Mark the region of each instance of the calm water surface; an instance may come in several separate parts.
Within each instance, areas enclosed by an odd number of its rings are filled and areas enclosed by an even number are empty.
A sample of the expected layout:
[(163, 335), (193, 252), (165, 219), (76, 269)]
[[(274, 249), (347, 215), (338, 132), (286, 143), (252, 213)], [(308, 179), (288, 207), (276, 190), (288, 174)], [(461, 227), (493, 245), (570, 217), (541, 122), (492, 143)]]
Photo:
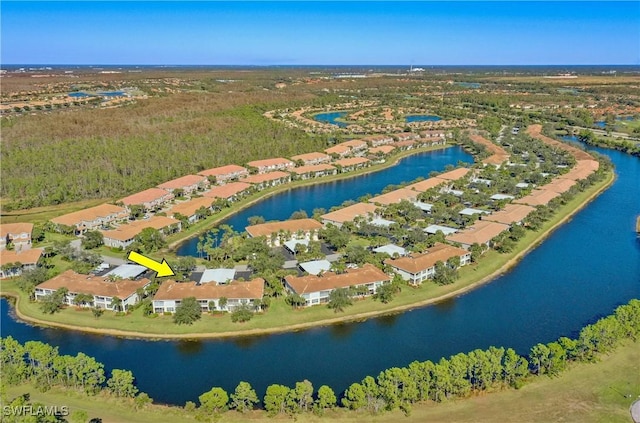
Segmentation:
[(339, 126), (339, 127), (344, 128), (348, 126), (348, 124), (340, 121), (335, 120), (342, 118), (348, 114), (348, 112), (329, 112), (327, 113), (320, 113), (313, 116), (314, 119), (318, 121), (323, 123), (327, 123)]
[[(402, 159), (397, 165), (375, 172), (336, 181), (291, 189), (265, 199), (235, 214), (222, 223), (231, 225), (236, 231), (243, 231), (248, 223), (248, 218), (252, 216), (261, 216), (268, 220), (284, 220), (289, 218), (294, 211), (303, 210), (310, 216), (315, 208), (323, 208), (328, 211), (331, 207), (339, 205), (348, 200), (356, 200), (360, 197), (367, 194), (379, 194), (387, 185), (410, 181), (422, 176), (427, 178), (431, 171), (441, 171), (449, 164), (455, 164), (459, 161), (472, 163), (473, 159), (470, 155), (464, 152), (460, 146), (416, 154)], [(198, 237), (187, 241), (177, 248), (177, 254), (198, 256), (197, 247)]]
[(441, 120), (441, 118), (437, 116), (431, 115), (408, 115), (410, 116), (406, 116), (405, 120), (407, 123), (414, 122), (436, 122)]
[(515, 269), (484, 286), (457, 298), (435, 305), (392, 316), (286, 334), (228, 340), (191, 342), (155, 342), (86, 335), (70, 331), (32, 327), (10, 318), (6, 300), (1, 302), (2, 336), (12, 335), (20, 341), (39, 340), (58, 346), (62, 354), (75, 354), (80, 351), (95, 357), (109, 369), (118, 368), (131, 369), (137, 377), (138, 387), (159, 402), (183, 404), (215, 386), (220, 386), (231, 392), (241, 380), (250, 382), (262, 397), (268, 384), (279, 383), (291, 386), (297, 381), (308, 379), (317, 387), (325, 383), (340, 392), (353, 382), (392, 366), (404, 366), (415, 360), (435, 360), (459, 352), (496, 345), (514, 348), (522, 354), (537, 342), (548, 342), (565, 335), (575, 335), (579, 329), (633, 298), (640, 298), (640, 242), (634, 231), (635, 217), (640, 211), (640, 160), (619, 152), (606, 150), (617, 166), (618, 177), (614, 185), (556, 231), (541, 245), (528, 254)]

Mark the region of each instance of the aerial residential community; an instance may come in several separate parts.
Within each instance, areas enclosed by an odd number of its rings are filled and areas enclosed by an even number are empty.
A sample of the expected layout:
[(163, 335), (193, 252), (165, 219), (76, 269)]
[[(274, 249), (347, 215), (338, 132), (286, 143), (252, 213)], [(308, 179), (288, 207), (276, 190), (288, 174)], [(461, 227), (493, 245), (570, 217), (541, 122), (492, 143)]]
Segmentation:
[[(610, 2), (499, 3), (345, 2), (337, 12), (329, 3), (222, 2), (11, 3), (3, 4), (0, 107), (2, 135), (0, 194), (0, 420), (10, 422), (70, 422), (317, 421), (640, 422), (640, 285), (639, 199), (640, 115), (637, 8), (635, 4)], [(71, 28), (53, 25), (59, 15), (85, 23), (83, 39), (65, 36)], [(561, 23), (570, 21), (593, 28), (581, 37)], [(103, 22), (126, 22), (140, 22), (104, 32)], [(530, 34), (534, 21), (546, 30)]]

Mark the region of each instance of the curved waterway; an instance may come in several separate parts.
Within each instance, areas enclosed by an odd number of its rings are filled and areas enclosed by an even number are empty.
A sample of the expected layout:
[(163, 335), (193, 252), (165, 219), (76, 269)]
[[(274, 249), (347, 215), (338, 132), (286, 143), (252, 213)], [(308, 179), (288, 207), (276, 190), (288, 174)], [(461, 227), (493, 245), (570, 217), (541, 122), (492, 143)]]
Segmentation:
[(524, 354), (537, 342), (549, 342), (559, 337), (576, 335), (580, 328), (613, 311), (615, 307), (640, 296), (640, 242), (634, 231), (635, 217), (640, 210), (640, 159), (614, 151), (601, 151), (611, 157), (617, 168), (618, 178), (614, 184), (532, 251), (511, 271), (490, 283), (457, 298), (435, 305), (395, 315), (371, 319), (364, 322), (317, 328), (299, 332), (224, 340), (155, 342), (88, 335), (72, 331), (33, 327), (10, 318), (6, 301), (1, 302), (2, 336), (11, 335), (20, 341), (39, 340), (59, 347), (61, 354), (75, 354), (80, 351), (95, 357), (109, 368), (131, 369), (137, 378), (138, 387), (159, 402), (183, 404), (216, 385), (232, 392), (239, 381), (249, 381), (262, 397), (269, 383), (293, 384), (307, 378), (317, 387), (325, 383), (340, 392), (353, 382), (393, 366), (404, 366), (415, 360), (438, 360), (442, 357), (491, 345), (511, 347)]
[[(311, 216), (315, 208), (323, 208), (327, 210), (342, 203), (347, 200), (356, 200), (360, 197), (367, 194), (378, 195), (388, 184), (397, 184), (410, 181), (420, 177), (428, 178), (430, 171), (442, 171), (449, 163), (454, 165), (461, 161), (472, 163), (474, 159), (459, 146), (415, 154), (401, 159), (398, 164), (381, 170), (353, 177), (330, 182), (294, 188), (264, 199), (241, 211), (231, 216), (221, 223), (230, 225), (236, 230), (242, 232), (248, 223), (249, 216), (263, 216), (267, 221), (274, 220), (287, 220), (294, 211), (303, 210)], [(185, 255), (198, 256), (197, 248), (198, 237), (186, 241), (177, 248), (177, 255)]]

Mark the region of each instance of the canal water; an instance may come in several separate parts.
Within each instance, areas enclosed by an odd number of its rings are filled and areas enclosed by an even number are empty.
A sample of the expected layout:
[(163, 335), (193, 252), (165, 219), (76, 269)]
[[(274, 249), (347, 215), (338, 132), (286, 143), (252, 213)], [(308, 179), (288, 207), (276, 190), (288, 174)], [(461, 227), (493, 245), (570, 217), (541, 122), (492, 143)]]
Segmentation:
[(561, 336), (575, 336), (580, 328), (611, 312), (618, 306), (640, 296), (640, 242), (634, 230), (635, 217), (640, 211), (640, 159), (615, 151), (599, 150), (611, 157), (616, 166), (617, 180), (612, 186), (532, 251), (512, 270), (488, 284), (459, 297), (434, 305), (391, 316), (291, 333), (226, 340), (157, 342), (88, 335), (71, 331), (33, 327), (11, 319), (6, 300), (1, 302), (2, 336), (11, 335), (20, 341), (39, 340), (59, 347), (61, 354), (75, 354), (81, 351), (104, 363), (107, 369), (129, 369), (134, 372), (139, 387), (158, 402), (178, 404), (197, 400), (198, 395), (217, 385), (231, 392), (240, 380), (250, 382), (261, 397), (269, 384), (277, 383), (293, 386), (296, 381), (308, 379), (317, 387), (326, 384), (341, 392), (351, 383), (390, 367), (407, 365), (414, 360), (438, 360), (444, 356), (494, 345), (514, 348), (520, 353), (526, 353), (535, 343), (552, 341)]
[(441, 118), (437, 116), (433, 115), (407, 115), (405, 119), (406, 123), (415, 122), (436, 122), (441, 120)]
[[(356, 200), (360, 197), (367, 194), (378, 195), (388, 184), (397, 184), (410, 181), (420, 177), (428, 178), (429, 173), (433, 171), (442, 171), (449, 164), (455, 165), (460, 161), (472, 163), (474, 159), (459, 146), (455, 146), (446, 149), (430, 151), (409, 156), (402, 159), (397, 165), (375, 172), (336, 181), (291, 189), (263, 200), (235, 214), (221, 223), (230, 225), (237, 231), (242, 232), (247, 225), (249, 217), (256, 216), (261, 216), (268, 220), (287, 220), (293, 212), (304, 209), (310, 217), (315, 208), (323, 208), (328, 211), (331, 207), (340, 205), (347, 200)], [(188, 240), (177, 248), (177, 255), (185, 255), (198, 256), (197, 247), (198, 237)]]
[(336, 120), (342, 118), (348, 114), (348, 112), (328, 112), (326, 113), (320, 113), (313, 116), (314, 119), (322, 123), (327, 123), (335, 125), (342, 128), (346, 128), (348, 125), (348, 123)]

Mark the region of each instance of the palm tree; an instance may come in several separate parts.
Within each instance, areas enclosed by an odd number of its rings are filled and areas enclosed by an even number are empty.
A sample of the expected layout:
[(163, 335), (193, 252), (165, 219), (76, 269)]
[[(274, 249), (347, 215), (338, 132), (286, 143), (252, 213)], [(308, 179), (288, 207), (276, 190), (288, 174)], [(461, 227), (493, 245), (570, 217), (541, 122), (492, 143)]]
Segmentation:
[(122, 305), (122, 301), (120, 298), (113, 296), (110, 304), (113, 310), (118, 311), (122, 311), (121, 309)]

